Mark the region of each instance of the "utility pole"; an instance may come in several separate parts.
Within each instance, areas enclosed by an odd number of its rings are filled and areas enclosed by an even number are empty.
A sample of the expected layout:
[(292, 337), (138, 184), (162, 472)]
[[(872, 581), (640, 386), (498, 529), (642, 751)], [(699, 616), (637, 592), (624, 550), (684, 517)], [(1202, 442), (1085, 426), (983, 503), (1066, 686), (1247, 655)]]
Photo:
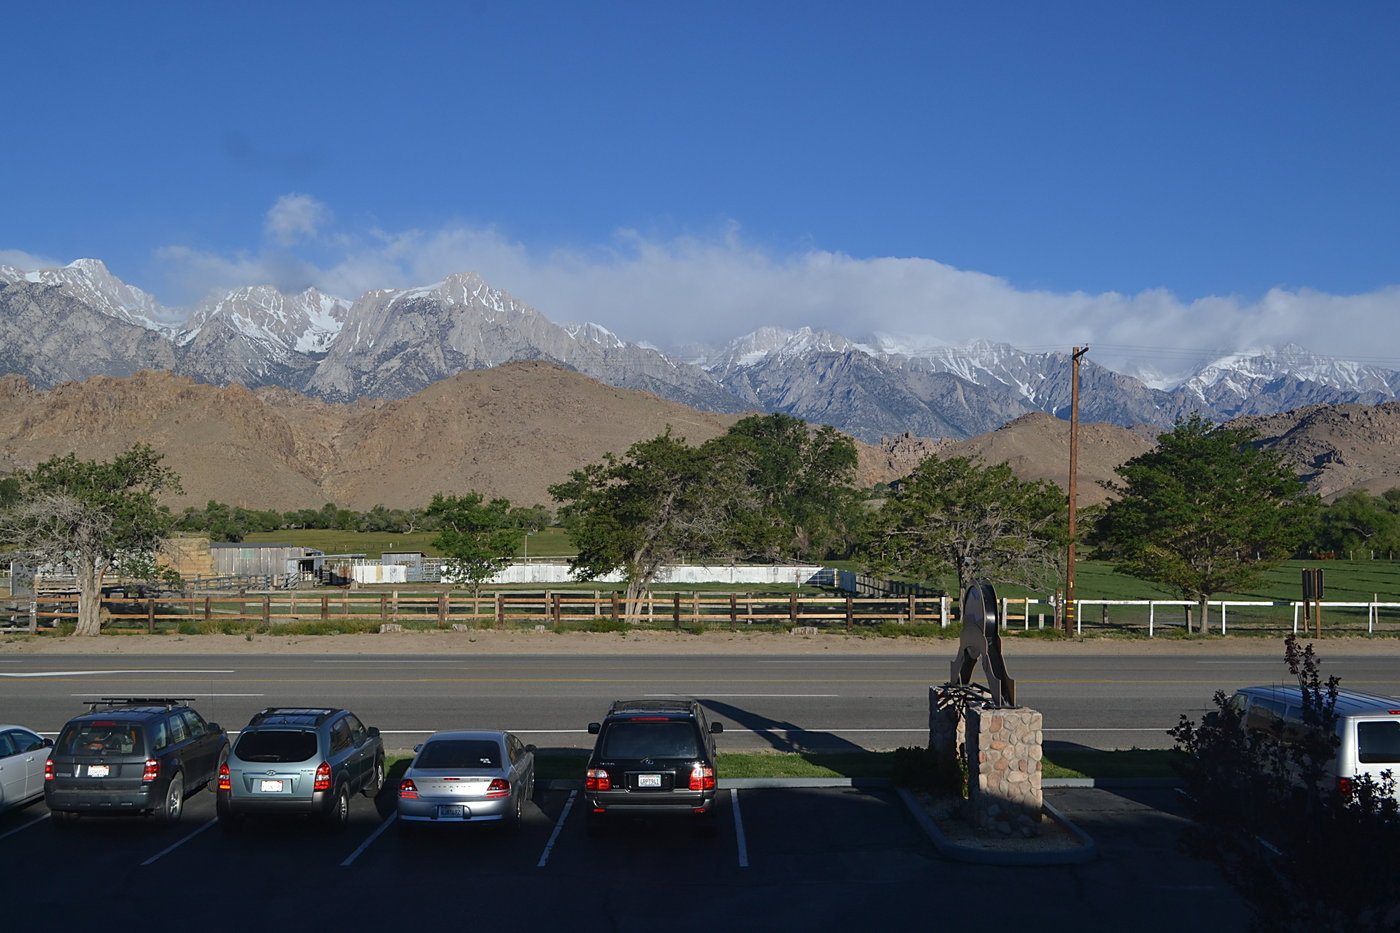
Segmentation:
[(1079, 406), (1080, 360), (1088, 352), (1089, 346), (1072, 348), (1072, 384), (1070, 430), (1070, 450), (1068, 492), (1068, 534), (1067, 569), (1063, 616), (1065, 634), (1073, 634), (1076, 627), (1075, 575), (1077, 523), (1078, 410)]

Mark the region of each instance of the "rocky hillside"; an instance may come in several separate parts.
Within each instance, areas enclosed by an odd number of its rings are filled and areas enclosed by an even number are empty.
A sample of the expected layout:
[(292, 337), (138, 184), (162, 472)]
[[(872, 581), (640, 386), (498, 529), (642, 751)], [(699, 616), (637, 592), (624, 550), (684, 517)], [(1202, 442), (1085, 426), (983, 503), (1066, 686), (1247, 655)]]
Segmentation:
[[(334, 503), (361, 510), (380, 504), (395, 508), (424, 505), (434, 493), (476, 491), (520, 504), (552, 504), (546, 489), (575, 469), (667, 429), (695, 444), (721, 434), (741, 416), (699, 411), (642, 391), (613, 388), (560, 365), (522, 362), (456, 374), (402, 399), (331, 403), (277, 387), (214, 386), (164, 372), (140, 372), (128, 377), (98, 376), (40, 391), (18, 376), (0, 377), (0, 472), (10, 472), (71, 451), (86, 459), (108, 459), (139, 440), (151, 444), (182, 477), (185, 492), (171, 501), (173, 506), (200, 505), (211, 499), (249, 507), (285, 510)], [(1293, 459), (1314, 490), (1331, 498), (1352, 487), (1381, 491), (1400, 484), (1400, 402), (1377, 405), (1315, 406), (1286, 414), (1240, 419)], [(981, 457), (986, 462), (1008, 462), (1021, 478), (1067, 483), (1069, 424), (1044, 413), (1032, 413), (962, 442), (900, 434), (871, 445), (860, 443), (859, 481), (864, 487), (905, 476), (929, 455)], [(1084, 506), (1106, 498), (1101, 482), (1113, 478), (1116, 466), (1153, 446), (1147, 436), (1109, 424), (1081, 422), (1079, 500)]]

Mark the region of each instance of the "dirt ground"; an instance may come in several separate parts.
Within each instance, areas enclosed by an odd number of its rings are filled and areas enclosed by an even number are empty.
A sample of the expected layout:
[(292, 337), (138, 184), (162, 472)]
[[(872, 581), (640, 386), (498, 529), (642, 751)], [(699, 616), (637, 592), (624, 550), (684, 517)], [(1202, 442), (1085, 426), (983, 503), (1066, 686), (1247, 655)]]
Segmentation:
[[(651, 631), (620, 633), (568, 633), (484, 630), (468, 632), (439, 631), (336, 635), (104, 635), (95, 637), (0, 635), (0, 655), (281, 654), (371, 655), (648, 654), (670, 655), (759, 654), (926, 655), (939, 658), (952, 657), (958, 644), (952, 639), (864, 637), (835, 633), (811, 635), (708, 632), (701, 635)], [(1057, 641), (1009, 636), (1002, 641), (1006, 656), (1056, 656), (1169, 654), (1207, 657), (1234, 656), (1283, 657), (1281, 638), (1215, 637), (1199, 640), (1096, 638)], [(1317, 642), (1320, 654), (1352, 653), (1400, 657), (1400, 639), (1335, 638)]]

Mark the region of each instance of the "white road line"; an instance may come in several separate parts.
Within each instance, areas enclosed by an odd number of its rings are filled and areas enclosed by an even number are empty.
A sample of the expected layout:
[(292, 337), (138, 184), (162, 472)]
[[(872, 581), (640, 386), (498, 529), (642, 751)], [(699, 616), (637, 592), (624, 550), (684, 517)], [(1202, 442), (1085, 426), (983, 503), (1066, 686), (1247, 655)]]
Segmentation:
[(746, 837), (741, 816), (738, 788), (730, 788), (731, 805), (733, 810), (738, 854), (738, 867), (747, 868), (749, 864), (746, 841)]
[(35, 678), (85, 676), (97, 676), (119, 674), (235, 674), (235, 670), (192, 670), (170, 669), (139, 669), (123, 670), (114, 669), (108, 670), (49, 671), (37, 672), (0, 672), (0, 677), (7, 678)]
[(562, 829), (577, 795), (577, 790), (571, 790), (565, 805), (537, 864), (537, 868), (543, 867), (547, 864), (550, 853)]
[(217, 822), (216, 818), (210, 820), (172, 845), (154, 855), (140, 864), (143, 866), (147, 866), (153, 863), (165, 855), (171, 852), (199, 834), (203, 832), (212, 826)]
[(421, 659), (388, 658), (379, 660), (367, 659), (312, 659), (311, 664), (408, 664), (414, 665), (423, 664), (451, 664), (458, 665), (472, 662), (472, 658), (464, 658), (452, 660), (440, 659)]
[(367, 849), (396, 819), (398, 813), (394, 812), (378, 826), (374, 832), (344, 860), (340, 863), (340, 867), (349, 867), (361, 853)]
[[(267, 695), (263, 693), (191, 693), (182, 691), (186, 697), (191, 698), (240, 697), (261, 697)], [(72, 693), (70, 697), (96, 697), (105, 696), (105, 694), (83, 693)]]
[(46, 811), (44, 814), (20, 826), (0, 835), (0, 841), (10, 836), (36, 825), (49, 818), (51, 814)]
[[(804, 694), (784, 693), (782, 694), (704, 694), (701, 700), (713, 698), (839, 698), (841, 694)], [(672, 694), (645, 694), (649, 698), (660, 698), (687, 697), (692, 695), (670, 693)]]
[(1167, 727), (1155, 728), (1104, 727), (1066, 728), (1047, 728), (1041, 731), (1046, 732), (1068, 732), (1072, 733), (1091, 732), (1132, 732), (1155, 733), (1163, 733), (1167, 731)]

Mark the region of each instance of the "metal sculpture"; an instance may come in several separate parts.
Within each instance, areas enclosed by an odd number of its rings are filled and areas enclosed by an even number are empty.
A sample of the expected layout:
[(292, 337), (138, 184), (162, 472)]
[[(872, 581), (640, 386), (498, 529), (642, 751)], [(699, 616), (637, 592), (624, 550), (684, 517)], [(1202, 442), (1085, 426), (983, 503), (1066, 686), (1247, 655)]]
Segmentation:
[(972, 585), (965, 592), (962, 603), (962, 617), (963, 625), (958, 653), (951, 665), (950, 685), (968, 685), (973, 671), (980, 659), (988, 682), (992, 708), (1015, 707), (1015, 681), (1008, 675), (1001, 649), (997, 599), (993, 587), (988, 584)]

